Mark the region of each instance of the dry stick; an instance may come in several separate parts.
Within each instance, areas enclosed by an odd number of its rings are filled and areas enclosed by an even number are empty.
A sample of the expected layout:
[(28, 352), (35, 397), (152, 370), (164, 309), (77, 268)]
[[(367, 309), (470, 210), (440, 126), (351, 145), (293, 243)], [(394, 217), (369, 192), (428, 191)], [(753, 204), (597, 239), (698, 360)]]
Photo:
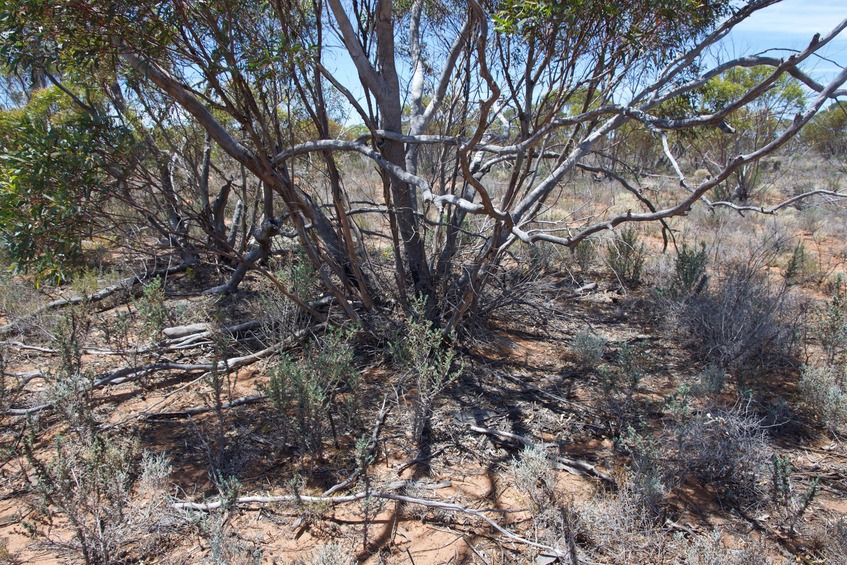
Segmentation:
[(129, 288), (148, 279), (174, 274), (185, 270), (189, 265), (182, 264), (175, 267), (168, 267), (141, 275), (136, 275), (124, 279), (93, 294), (83, 297), (75, 297), (56, 300), (42, 306), (20, 317), (12, 322), (0, 327), (0, 335), (4, 336), (14, 331), (22, 321), (27, 320), (45, 312), (76, 304), (97, 302), (109, 297), (120, 290)]
[[(549, 458), (562, 465), (564, 469), (574, 474), (581, 475), (589, 474), (615, 485), (615, 480), (608, 474), (598, 469), (594, 466), (586, 462), (565, 457), (548, 455)], [(494, 436), (503, 439), (515, 441), (529, 447), (536, 445), (529, 439), (523, 436), (499, 430), (470, 425), (469, 429), (477, 433)]]
[[(489, 510), (478, 510), (457, 504), (412, 497), (383, 491), (359, 492), (351, 495), (334, 497), (298, 495), (264, 496), (250, 496), (240, 497), (234, 500), (234, 504), (268, 504), (286, 502), (326, 503), (334, 505), (352, 502), (368, 498), (390, 500), (407, 504), (413, 504), (444, 511), (460, 513), (470, 515), (481, 519), (501, 534), (515, 542), (537, 548), (561, 558), (567, 557), (567, 552), (561, 549), (538, 543), (522, 537), (503, 527), (483, 513)], [(178, 510), (194, 510), (208, 512), (223, 506), (227, 501), (220, 500), (213, 502), (200, 503), (182, 502), (171, 503), (171, 507)], [(412, 481), (399, 481), (386, 486), (387, 489), (397, 490), (406, 486)]]
[[(164, 370), (197, 371), (204, 371), (209, 372), (215, 370), (221, 371), (238, 369), (270, 356), (282, 348), (283, 344), (277, 344), (255, 353), (240, 357), (232, 358), (218, 363), (186, 364), (180, 363), (160, 362), (138, 367), (128, 367), (120, 369), (97, 379), (93, 384), (90, 390), (100, 388), (108, 384), (120, 384), (136, 380), (151, 373)], [(24, 416), (54, 408), (54, 404), (50, 403), (26, 409), (10, 409), (6, 411), (8, 415)], [(207, 373), (196, 380), (204, 378)]]
[[(202, 406), (179, 411), (155, 413), (148, 413), (144, 415), (145, 420), (153, 418), (160, 419), (181, 419), (217, 410), (217, 407), (207, 406)], [(220, 406), (221, 410), (233, 408), (239, 406), (260, 402), (268, 399), (269, 395), (255, 395), (237, 398)]]
[(523, 387), (533, 392), (550, 398), (556, 401), (573, 407), (574, 410), (581, 413), (585, 413), (586, 409), (579, 404), (528, 383), (514, 376), (503, 373), (501, 376), (506, 379)]
[[(365, 458), (372, 457), (377, 447), (382, 426), (383, 426), (388, 413), (390, 410), (390, 406), (387, 406), (387, 395), (383, 401), (382, 406), (370, 439), (367, 452)], [(364, 470), (362, 467), (358, 467), (355, 471), (348, 476), (344, 481), (335, 485), (323, 493), (324, 498), (350, 485)]]

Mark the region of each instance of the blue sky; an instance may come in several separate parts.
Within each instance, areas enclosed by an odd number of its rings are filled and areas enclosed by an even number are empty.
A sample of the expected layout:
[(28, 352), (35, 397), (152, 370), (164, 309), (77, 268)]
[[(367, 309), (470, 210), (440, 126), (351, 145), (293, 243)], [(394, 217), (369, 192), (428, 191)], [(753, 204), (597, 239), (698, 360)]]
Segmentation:
[[(815, 33), (827, 34), (839, 23), (847, 17), (847, 0), (783, 0), (783, 2), (760, 11), (737, 27), (724, 43), (727, 54), (741, 55), (755, 53), (774, 46), (785, 47), (799, 50), (805, 48)], [(824, 48), (823, 55), (836, 63), (817, 59), (808, 61), (803, 67), (820, 79), (831, 77), (841, 71), (836, 64), (847, 66), (847, 31), (843, 31), (831, 44)]]

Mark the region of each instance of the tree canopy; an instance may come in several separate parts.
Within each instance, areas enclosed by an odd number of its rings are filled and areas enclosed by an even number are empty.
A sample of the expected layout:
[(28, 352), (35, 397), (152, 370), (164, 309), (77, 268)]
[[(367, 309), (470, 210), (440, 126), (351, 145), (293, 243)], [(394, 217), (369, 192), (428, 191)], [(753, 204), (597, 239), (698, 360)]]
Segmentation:
[[(261, 269), (280, 237), (296, 238), (328, 294), (354, 321), (396, 302), (409, 313), (414, 295), (425, 296), (426, 315), (449, 332), (496, 301), (498, 275), (515, 245), (550, 242), (574, 249), (582, 240), (625, 223), (666, 221), (698, 204), (756, 209), (743, 185), (749, 168), (792, 138), (829, 101), (843, 95), (847, 70), (823, 85), (801, 70), (804, 63), (847, 27), (847, 20), (803, 49), (780, 59), (769, 53), (716, 61), (711, 51), (739, 23), (777, 0), (736, 3), (723, 0), (542, 1), (357, 0), (160, 2), (9, 0), (0, 9), (1, 55), (9, 73), (26, 78), (33, 89), (53, 84), (50, 96), (64, 95), (68, 117), (53, 135), (33, 120), (16, 122), (35, 148), (37, 135), (68, 148), (52, 175), (37, 175), (24, 182), (11, 163), (24, 146), (6, 144), (2, 185), (9, 210), (26, 200), (30, 210), (44, 209), (32, 195), (51, 196), (51, 205), (38, 217), (76, 217), (94, 189), (122, 202), (191, 262), (209, 250), (234, 267), (230, 281), (216, 290), (233, 291), (249, 269)], [(553, 221), (538, 221), (558, 202), (569, 175), (585, 170), (615, 179), (636, 198), (638, 209), (562, 213)], [(677, 173), (678, 183), (661, 203), (649, 200), (632, 175), (638, 168), (614, 148), (634, 132)], [(710, 178), (692, 182), (680, 168), (674, 136), (707, 130), (724, 151), (709, 151)], [(22, 257), (37, 256), (36, 235), (10, 231), (7, 246)], [(102, 138), (120, 131), (136, 140), (135, 153), (94, 151), (113, 143)], [(354, 88), (329, 70), (340, 57), (350, 61), (359, 78)], [(756, 123), (769, 123), (766, 135), (749, 135)], [(373, 258), (388, 243), (388, 265)], [(356, 122), (358, 137), (344, 134), (344, 125)], [(734, 195), (724, 188), (729, 181), (741, 187)]]

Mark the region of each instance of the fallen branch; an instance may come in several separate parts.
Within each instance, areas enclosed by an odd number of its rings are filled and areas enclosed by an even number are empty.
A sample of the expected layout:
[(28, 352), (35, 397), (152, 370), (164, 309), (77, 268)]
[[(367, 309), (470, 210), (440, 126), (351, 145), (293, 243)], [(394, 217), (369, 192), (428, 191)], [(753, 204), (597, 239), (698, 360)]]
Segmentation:
[(136, 275), (124, 279), (118, 282), (90, 295), (56, 300), (48, 303), (32, 311), (21, 316), (14, 321), (0, 327), (0, 336), (4, 336), (16, 330), (20, 323), (46, 312), (75, 304), (96, 302), (101, 301), (121, 290), (126, 289), (150, 279), (163, 276), (168, 276), (185, 270), (189, 266), (184, 263), (175, 267), (162, 268), (142, 275)]
[[(156, 413), (144, 415), (146, 419), (181, 419), (217, 410), (219, 408), (212, 406), (203, 406), (177, 411)], [(266, 395), (253, 395), (239, 398), (221, 405), (220, 409), (230, 409), (239, 406), (261, 402), (270, 398)]]
[[(213, 363), (183, 364), (185, 363), (158, 362), (138, 367), (125, 367), (107, 374), (96, 379), (89, 390), (93, 390), (111, 384), (115, 385), (137, 380), (152, 373), (165, 370), (174, 370), (186, 372), (202, 371), (207, 372), (198, 381), (212, 371), (227, 372), (239, 369), (271, 356), (288, 346), (292, 342), (299, 339), (308, 332), (312, 332), (324, 325), (320, 324), (294, 333), (288, 341), (279, 343), (254, 353)], [(9, 409), (5, 412), (10, 415), (24, 416), (54, 408), (54, 404), (50, 403), (27, 409)]]
[[(365, 454), (365, 459), (369, 459), (373, 457), (377, 447), (380, 433), (390, 408), (387, 404), (387, 397), (385, 397), (369, 442), (367, 450)], [(363, 469), (359, 467), (354, 471), (342, 482), (335, 485), (323, 493), (325, 497), (349, 486), (362, 473)]]
[[(594, 466), (586, 462), (565, 457), (558, 455), (552, 455), (548, 454), (548, 458), (562, 466), (562, 469), (581, 476), (590, 475), (601, 479), (608, 482), (613, 485), (616, 485), (615, 480), (608, 474), (598, 469)], [(499, 430), (470, 425), (469, 429), (477, 433), (494, 436), (499, 438), (516, 442), (526, 446), (532, 447), (537, 445), (526, 437), (511, 433)]]
[[(296, 495), (266, 496), (248, 496), (236, 498), (233, 502), (221, 500), (204, 503), (180, 502), (171, 503), (171, 507), (178, 510), (191, 510), (209, 512), (230, 503), (236, 505), (286, 503), (286, 502), (327, 504), (334, 505), (347, 503), (365, 499), (381, 499), (422, 506), (439, 510), (470, 515), (482, 520), (502, 535), (517, 543), (537, 548), (561, 558), (567, 557), (567, 551), (549, 546), (524, 538), (505, 528), (484, 514), (487, 512), (501, 512), (497, 510), (479, 510), (456, 504), (395, 494), (388, 491), (401, 489), (413, 485), (416, 481), (397, 481), (386, 486), (383, 491), (364, 491), (344, 496), (318, 496)], [(435, 488), (443, 488), (451, 485), (448, 481)]]

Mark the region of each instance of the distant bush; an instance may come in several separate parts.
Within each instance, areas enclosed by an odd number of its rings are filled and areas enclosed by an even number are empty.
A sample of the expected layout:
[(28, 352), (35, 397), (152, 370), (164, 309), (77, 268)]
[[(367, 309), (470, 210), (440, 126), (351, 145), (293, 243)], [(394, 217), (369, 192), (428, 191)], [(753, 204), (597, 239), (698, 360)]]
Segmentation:
[(825, 158), (835, 158), (847, 155), (847, 114), (840, 105), (835, 104), (827, 109), (818, 113), (802, 130), (802, 138)]

